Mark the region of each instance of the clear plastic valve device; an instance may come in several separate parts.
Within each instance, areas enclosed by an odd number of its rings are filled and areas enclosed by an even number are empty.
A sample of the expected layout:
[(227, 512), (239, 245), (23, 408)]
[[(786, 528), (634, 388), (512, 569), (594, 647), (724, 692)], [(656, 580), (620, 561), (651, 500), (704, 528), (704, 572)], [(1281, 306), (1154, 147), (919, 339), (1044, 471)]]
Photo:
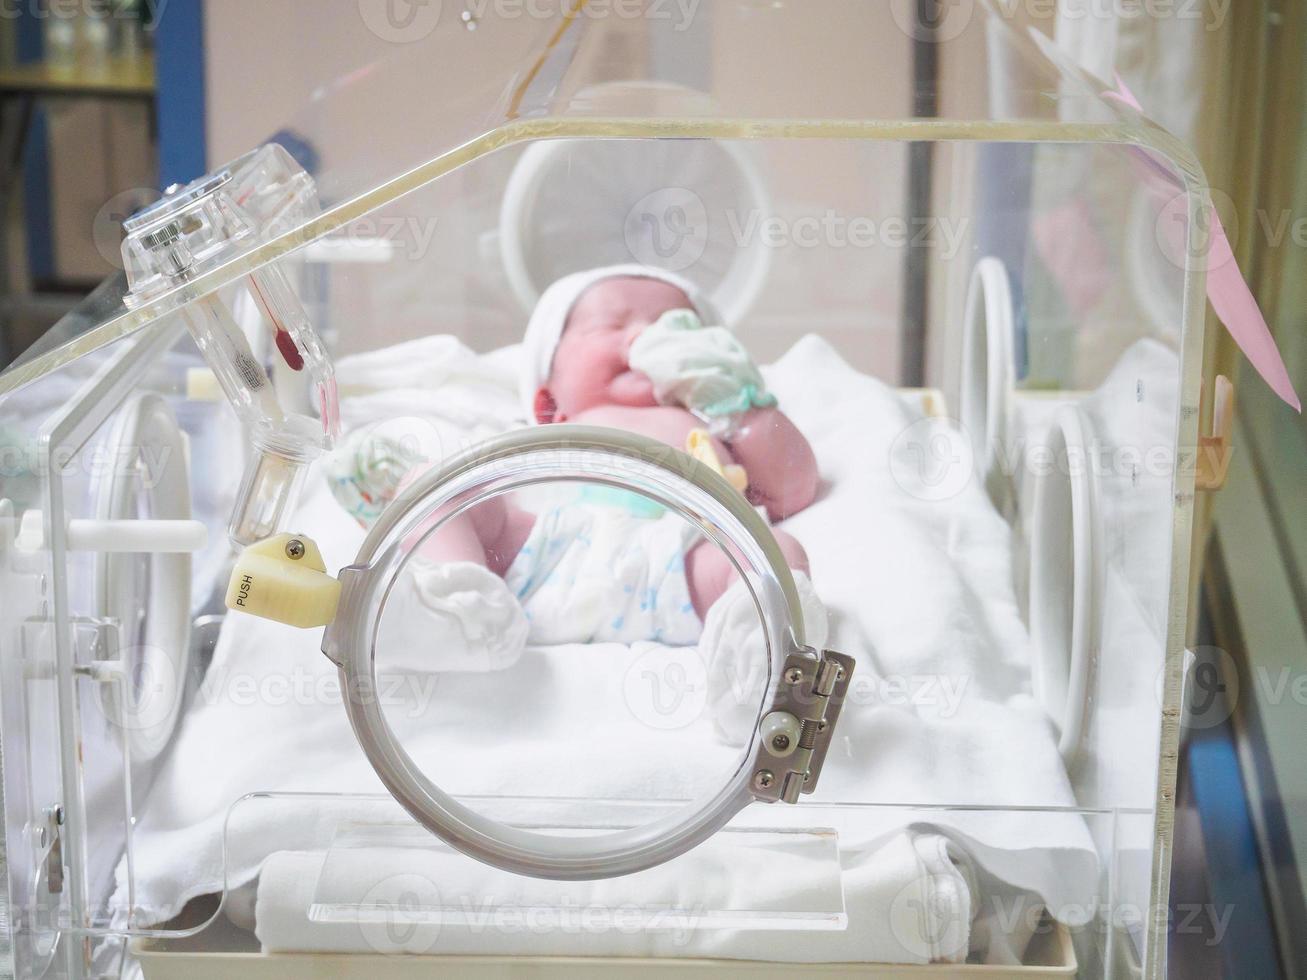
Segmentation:
[[(202, 295), (181, 308), (185, 322), (221, 388), (248, 433), (252, 448), (228, 532), (237, 545), (248, 545), (275, 533), (298, 487), (305, 464), (330, 445), (340, 430), (333, 366), (295, 292), (279, 267), (268, 265), (253, 271), (242, 281), (260, 312), (277, 356), (294, 372), (307, 372), (317, 393), (319, 420), (284, 410), (261, 359), (222, 295)], [(314, 181), (278, 144), (268, 144), (185, 186), (169, 188), (163, 198), (124, 221), (123, 259), (130, 289), (126, 302), (142, 303), (173, 289), (186, 289), (189, 282), (264, 241), (301, 224), (318, 211)]]

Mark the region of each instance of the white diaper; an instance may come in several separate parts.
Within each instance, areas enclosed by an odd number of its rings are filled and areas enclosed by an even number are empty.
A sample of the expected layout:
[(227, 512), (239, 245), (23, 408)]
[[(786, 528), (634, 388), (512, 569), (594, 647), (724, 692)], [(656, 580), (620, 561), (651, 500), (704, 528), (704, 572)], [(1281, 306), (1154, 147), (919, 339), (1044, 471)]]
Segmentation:
[[(380, 672), (481, 671), (501, 669), (515, 663), (528, 641), (540, 644), (653, 641), (673, 646), (698, 646), (708, 670), (709, 699), (721, 734), (733, 743), (748, 738), (768, 676), (761, 621), (744, 581), (736, 581), (712, 606), (703, 624), (692, 607), (684, 556), (702, 538), (693, 526), (676, 514), (643, 512), (626, 507), (582, 501), (543, 510), (503, 580), (482, 565), (464, 561), (432, 563), (417, 558), (407, 563), (387, 597), (379, 628), (377, 665)], [(827, 639), (827, 613), (804, 572), (793, 572), (803, 611), (808, 644), (821, 648)]]
[(651, 640), (671, 645), (692, 645), (698, 640), (702, 626), (691, 602), (685, 568), (685, 554), (699, 538), (699, 532), (679, 515), (640, 516), (623, 507), (573, 503), (540, 513), (527, 540), (505, 576), (506, 583), (526, 611), (532, 642), (546, 644), (570, 642)]

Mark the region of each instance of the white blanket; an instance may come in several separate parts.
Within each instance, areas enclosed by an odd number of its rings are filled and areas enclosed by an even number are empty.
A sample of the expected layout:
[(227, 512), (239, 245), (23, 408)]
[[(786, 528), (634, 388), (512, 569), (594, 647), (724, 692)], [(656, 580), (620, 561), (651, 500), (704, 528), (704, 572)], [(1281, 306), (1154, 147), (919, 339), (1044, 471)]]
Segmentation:
[[(815, 586), (832, 611), (832, 646), (857, 655), (860, 667), (815, 799), (858, 804), (847, 808), (751, 808), (750, 821), (839, 827), (849, 854), (871, 854), (911, 825), (930, 825), (959, 843), (982, 871), (1074, 917), (1095, 895), (1099, 867), (1089, 834), (1078, 814), (1030, 810), (1075, 805), (1049, 726), (1028, 696), (1028, 643), (1013, 596), (1008, 529), (974, 480), (948, 500), (914, 492), (898, 435), (921, 417), (890, 388), (849, 368), (826, 342), (809, 336), (763, 373), (781, 405), (814, 444), (825, 488), (816, 504), (785, 523), (810, 552)], [(317, 649), (321, 634), (234, 614), (227, 617), (204, 688), (189, 713), (135, 826), (135, 904), (139, 921), (166, 921), (191, 897), (241, 885), (254, 877), (267, 854), (302, 849), (295, 824), (243, 828), (224, 868), (224, 820), (233, 802), (254, 791), (378, 793), (381, 786), (355, 743), (340, 704), (334, 668)], [(510, 706), (487, 733), (486, 676), (440, 677), (436, 689), (412, 675), (392, 695), (408, 706), (438, 697), (443, 724), (411, 732), (407, 747), (453, 793), (669, 800), (695, 797), (738, 763), (733, 750), (714, 742), (708, 718), (665, 731), (633, 728), (622, 685), (649, 646), (599, 645), (530, 649), (513, 668), (493, 675), (496, 703)], [(432, 338), (339, 364), (347, 424), (421, 410), (442, 429), (448, 453), (513, 424), (511, 348), (480, 359), (446, 338)], [(312, 473), (296, 525), (316, 538), (331, 570), (351, 562), (363, 534), (331, 498), (320, 476)], [(789, 935), (800, 959), (830, 959), (832, 947), (816, 933), (810, 943)], [(128, 904), (125, 863), (119, 867), (116, 907)], [(957, 805), (1028, 808), (1006, 812), (929, 807)], [(638, 752), (625, 752), (620, 736), (640, 737)], [(850, 909), (862, 898), (875, 902), (851, 884)]]

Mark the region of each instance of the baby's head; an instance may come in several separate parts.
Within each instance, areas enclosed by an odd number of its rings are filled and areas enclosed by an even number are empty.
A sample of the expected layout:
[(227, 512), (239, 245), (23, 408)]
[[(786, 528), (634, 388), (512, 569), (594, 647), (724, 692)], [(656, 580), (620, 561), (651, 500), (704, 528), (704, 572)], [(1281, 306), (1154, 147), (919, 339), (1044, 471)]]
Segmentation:
[(712, 316), (707, 302), (691, 284), (661, 270), (636, 266), (619, 266), (566, 277), (546, 290), (533, 314), (524, 342), (526, 363), (522, 392), (530, 416), (538, 423), (567, 421), (584, 410), (603, 405), (650, 407), (657, 405), (651, 379), (629, 367), (629, 348), (637, 336), (671, 309), (693, 309), (702, 316)]

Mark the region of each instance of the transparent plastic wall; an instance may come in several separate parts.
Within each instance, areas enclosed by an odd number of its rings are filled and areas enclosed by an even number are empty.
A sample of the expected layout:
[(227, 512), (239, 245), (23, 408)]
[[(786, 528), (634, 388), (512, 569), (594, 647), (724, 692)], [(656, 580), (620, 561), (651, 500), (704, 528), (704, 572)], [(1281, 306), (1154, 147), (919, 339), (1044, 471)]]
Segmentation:
[[(118, 966), (123, 943), (104, 938), (138, 926), (130, 914), (109, 911), (109, 896), (132, 875), (132, 823), (142, 811), (179, 718), (190, 708), (214, 639), (215, 587), (229, 559), (220, 514), (229, 508), (239, 474), (224, 463), (243, 446), (224, 405), (184, 398), (187, 371), (203, 363), (176, 323), (153, 326), (123, 342), (74, 360), (5, 398), (4, 417), (3, 534), (6, 601), (3, 636), (6, 854), (15, 976), (81, 975)], [(108, 523), (140, 519), (177, 538), (134, 545), (105, 541)]]
[[(1189, 253), (1197, 171), (1181, 147), (1055, 59), (1047, 43), (984, 4), (934, 35), (939, 82), (926, 94), (876, 80), (910, 73), (912, 46), (930, 34), (902, 16), (906, 5), (712, 3), (682, 21), (573, 13), (550, 21), (441, 18), (429, 34), (349, 74), (326, 65), (316, 99), (288, 129), (310, 146), (322, 213), (301, 228), (277, 229), (229, 263), (128, 311), (112, 282), (1, 377), (6, 515), (3, 739), (9, 898), (18, 976), (114, 972), (129, 935), (149, 977), (198, 966), (204, 953), (314, 948), (313, 928), (343, 922), (375, 934), (377, 903), (333, 891), (360, 852), (435, 873), (470, 867), (383, 799), (339, 704), (317, 686), (336, 676), (309, 634), (259, 627), (221, 605), (232, 557), (225, 530), (248, 447), (176, 311), (210, 293), (240, 309), (238, 277), (272, 261), (296, 289), (335, 363), (344, 433), (414, 414), (434, 420), (433, 464), (529, 422), (519, 387), (522, 333), (539, 294), (561, 275), (622, 262), (670, 269), (710, 296), (814, 449), (821, 481), (815, 503), (779, 524), (807, 549), (814, 585), (832, 612), (830, 646), (857, 657), (859, 672), (816, 795), (790, 812), (755, 805), (673, 869), (692, 881), (731, 880), (732, 861), (747, 863), (754, 892), (680, 895), (706, 915), (690, 946), (558, 945), (544, 952), (733, 956), (732, 929), (779, 959), (876, 959), (849, 939), (922, 898), (914, 892), (875, 897), (868, 849), (905, 830), (939, 832), (981, 869), (971, 897), (994, 947), (1026, 945), (1027, 902), (1069, 937), (1081, 976), (1161, 975), (1192, 479), (1184, 453), (1195, 437), (1202, 278)], [(450, 788), (489, 812), (574, 834), (654, 818), (708, 767), (740, 764), (693, 725), (644, 724), (621, 680), (649, 669), (633, 652), (616, 675), (589, 651), (538, 676), (529, 701), (506, 703), (499, 674), (404, 688), (398, 709), (456, 745)], [(206, 533), (168, 559), (77, 550), (73, 521), (99, 519), (114, 515), (197, 521)], [(351, 562), (362, 538), (328, 493), (330, 459), (311, 469), (291, 528), (317, 538), (331, 573)], [(251, 888), (277, 855), (300, 855), (274, 866), (305, 900), (310, 932), (255, 933)], [(482, 953), (447, 896), (417, 896), (420, 953)], [(283, 406), (310, 410), (308, 386), (294, 371), (269, 367)], [(899, 958), (940, 959), (939, 936), (893, 930)], [(807, 905), (795, 901), (778, 854), (812, 857)], [(788, 53), (829, 49), (821, 74), (790, 78)], [(626, 800), (598, 800), (590, 772), (623, 772)], [(322, 745), (340, 746), (341, 764), (316, 771), (295, 764)], [(527, 887), (518, 904), (555, 909), (575, 896)], [(141, 436), (148, 419), (175, 421), (182, 441)], [(184, 501), (147, 490), (181, 470)], [(147, 710), (161, 670), (171, 716)], [(205, 841), (179, 874), (176, 847)], [(108, 643), (130, 679), (110, 677)]]

